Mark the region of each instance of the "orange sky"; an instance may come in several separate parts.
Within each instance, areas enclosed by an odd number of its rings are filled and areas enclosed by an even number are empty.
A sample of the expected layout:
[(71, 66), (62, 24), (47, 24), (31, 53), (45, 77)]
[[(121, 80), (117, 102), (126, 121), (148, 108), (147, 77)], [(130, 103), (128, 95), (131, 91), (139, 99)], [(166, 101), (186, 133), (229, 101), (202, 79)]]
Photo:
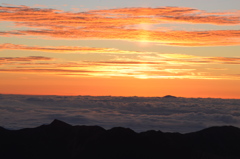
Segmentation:
[(2, 93), (11, 94), (23, 94), (46, 95), (78, 95), (109, 96), (107, 95), (116, 96), (163, 96), (169, 94), (181, 97), (201, 97), (206, 98), (210, 97), (215, 98), (239, 98), (240, 82), (239, 80), (212, 80), (190, 79), (145, 79), (123, 78), (83, 78), (61, 77), (47, 76), (25, 75), (25, 77), (17, 77), (20, 75), (14, 75), (18, 80), (14, 79), (13, 77), (5, 78), (1, 79), (1, 89)]
[(135, 96), (163, 96), (167, 94), (186, 97), (240, 98), (240, 76), (239, 72), (240, 60), (240, 10), (221, 10), (215, 11), (179, 6), (140, 7), (97, 9), (91, 9), (80, 12), (71, 12), (59, 9), (42, 7), (37, 8), (29, 6), (3, 4), (0, 8), (0, 18), (2, 24), (0, 28), (0, 93), (8, 94), (90, 95)]

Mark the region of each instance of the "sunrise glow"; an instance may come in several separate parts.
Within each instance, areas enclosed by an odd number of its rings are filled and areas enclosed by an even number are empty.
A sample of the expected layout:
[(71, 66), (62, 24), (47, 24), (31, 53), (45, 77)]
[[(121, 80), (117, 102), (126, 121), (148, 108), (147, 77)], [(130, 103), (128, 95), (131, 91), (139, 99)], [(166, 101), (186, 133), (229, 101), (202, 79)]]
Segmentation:
[(38, 2), (42, 4), (25, 1), (21, 3), (12, 1), (0, 4), (0, 17), (1, 21), (0, 32), (0, 94), (29, 94), (62, 95), (100, 95), (123, 96), (160, 96), (168, 94), (187, 97), (240, 98), (240, 19), (239, 2), (231, 0), (232, 5), (228, 5), (205, 7), (204, 3), (214, 3), (203, 0), (198, 6), (187, 1), (183, 3), (175, 1), (174, 7), (171, 2), (164, 2), (150, 3), (146, 7), (134, 0), (135, 7), (126, 2), (126, 5), (102, 3), (103, 7), (98, 7), (86, 2), (72, 3), (63, 1), (56, 5), (51, 5), (46, 2)]

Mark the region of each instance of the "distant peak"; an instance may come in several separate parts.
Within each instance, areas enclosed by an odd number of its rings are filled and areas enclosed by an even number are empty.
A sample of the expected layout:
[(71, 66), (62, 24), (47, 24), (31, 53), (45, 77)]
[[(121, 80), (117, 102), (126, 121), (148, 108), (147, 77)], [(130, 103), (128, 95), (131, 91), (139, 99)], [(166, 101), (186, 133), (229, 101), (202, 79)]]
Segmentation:
[(59, 127), (67, 127), (71, 126), (71, 125), (57, 119), (53, 119), (55, 120), (50, 124), (50, 126)]
[(168, 95), (164, 96), (162, 97), (164, 98), (178, 98), (176, 96)]

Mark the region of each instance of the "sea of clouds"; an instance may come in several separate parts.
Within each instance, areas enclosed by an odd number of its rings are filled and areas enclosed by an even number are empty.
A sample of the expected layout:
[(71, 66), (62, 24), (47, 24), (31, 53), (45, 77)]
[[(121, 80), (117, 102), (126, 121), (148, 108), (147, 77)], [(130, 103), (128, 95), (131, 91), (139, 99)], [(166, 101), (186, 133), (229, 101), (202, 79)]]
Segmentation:
[(108, 129), (119, 126), (131, 128), (137, 132), (140, 132), (148, 130), (160, 130), (164, 132), (177, 132), (186, 133), (200, 130), (207, 127), (214, 126), (231, 125), (240, 127), (240, 99), (223, 99), (201, 98), (174, 98), (152, 97), (123, 97), (101, 96), (96, 97), (92, 96), (39, 96), (17, 95), (0, 95), (0, 126), (11, 129), (29, 128), (51, 123), (54, 119), (58, 119), (73, 125), (98, 125)]

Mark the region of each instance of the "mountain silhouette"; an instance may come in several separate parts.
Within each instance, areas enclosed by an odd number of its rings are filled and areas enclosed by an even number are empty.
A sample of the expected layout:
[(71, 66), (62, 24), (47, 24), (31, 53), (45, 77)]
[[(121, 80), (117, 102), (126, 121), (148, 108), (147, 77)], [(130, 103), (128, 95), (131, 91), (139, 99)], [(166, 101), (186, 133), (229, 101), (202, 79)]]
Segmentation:
[(17, 130), (8, 130), (0, 126), (0, 159), (7, 159), (68, 159), (134, 159), (159, 159), (163, 158), (174, 159), (178, 158), (182, 159), (240, 159), (240, 129), (232, 126), (212, 127), (199, 131), (185, 134), (175, 133), (167, 133), (159, 131), (151, 130), (144, 132), (138, 133), (128, 128), (117, 127), (107, 130), (98, 126), (72, 126), (62, 121), (55, 119), (52, 123), (34, 128), (28, 128)]
[(51, 124), (50, 122), (50, 126), (64, 127), (68, 127), (71, 126), (71, 125), (64, 122), (60, 120), (56, 119), (55, 118)]
[(164, 98), (178, 98), (176, 96), (168, 95), (164, 96), (162, 97)]

